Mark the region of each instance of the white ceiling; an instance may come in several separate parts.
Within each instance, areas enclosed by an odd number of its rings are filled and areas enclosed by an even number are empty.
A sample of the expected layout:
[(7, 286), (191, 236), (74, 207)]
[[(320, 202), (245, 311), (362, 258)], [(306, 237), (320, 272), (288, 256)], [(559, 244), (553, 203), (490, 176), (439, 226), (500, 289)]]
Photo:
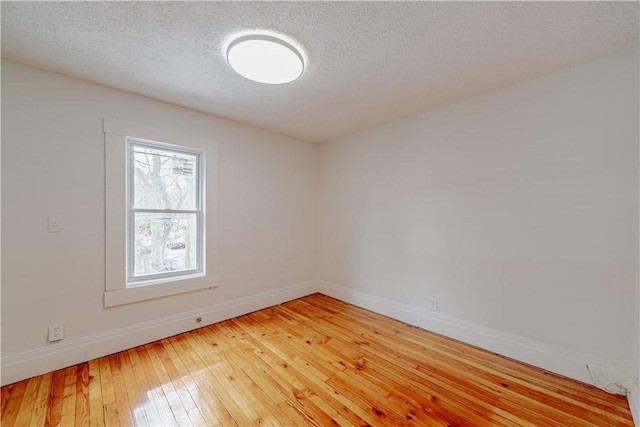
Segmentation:
[[(52, 71), (142, 95), (310, 141), (321, 142), (411, 114), (449, 104), (599, 56), (639, 44), (639, 2), (14, 2), (2, 1), (2, 56)], [(258, 29), (288, 34), (303, 46), (309, 63), (302, 77), (288, 85), (264, 85), (243, 79), (227, 66), (224, 53), (230, 36), (236, 32)]]

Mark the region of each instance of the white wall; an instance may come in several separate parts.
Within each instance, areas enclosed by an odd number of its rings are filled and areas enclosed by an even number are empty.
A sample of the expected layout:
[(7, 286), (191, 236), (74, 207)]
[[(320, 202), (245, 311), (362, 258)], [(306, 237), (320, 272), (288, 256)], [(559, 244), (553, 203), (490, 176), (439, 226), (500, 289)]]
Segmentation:
[(629, 400), (634, 420), (636, 425), (640, 425), (640, 307), (640, 281), (639, 283), (638, 295), (636, 305), (636, 329), (634, 339), (633, 370), (635, 377), (635, 382), (632, 387), (629, 397)]
[[(636, 280), (637, 284), (636, 288), (635, 307), (635, 321), (634, 319), (635, 328), (632, 340), (633, 346), (632, 367), (635, 378), (635, 382), (632, 386), (631, 392), (629, 396), (629, 401), (633, 417), (636, 425), (640, 427), (640, 343), (640, 229), (637, 237), (638, 251), (637, 264), (637, 276)], [(639, 169), (638, 179), (640, 180), (640, 171)], [(640, 223), (640, 214), (638, 220)]]
[(390, 301), (426, 309), (428, 296), (439, 298), (439, 314), (546, 345), (631, 369), (633, 333), (637, 336), (637, 309), (634, 315), (634, 301), (637, 284), (639, 92), (637, 50), (631, 49), (439, 110), (428, 112), (351, 135), (320, 146), (319, 207), (320, 278), (358, 295), (369, 295), (371, 301)]
[[(269, 292), (313, 280), (316, 274), (315, 214), (317, 146), (304, 142), (122, 92), (49, 73), (9, 61), (2, 61), (2, 345), (3, 367), (6, 358), (56, 346), (126, 327)], [(205, 137), (219, 141), (219, 258), (220, 288), (106, 309), (102, 306), (105, 281), (105, 251), (104, 138), (102, 121), (105, 116), (165, 129), (175, 133)], [(47, 325), (54, 322), (65, 322), (65, 341), (47, 345)], [(47, 216), (56, 216), (62, 224), (63, 233), (47, 233)]]

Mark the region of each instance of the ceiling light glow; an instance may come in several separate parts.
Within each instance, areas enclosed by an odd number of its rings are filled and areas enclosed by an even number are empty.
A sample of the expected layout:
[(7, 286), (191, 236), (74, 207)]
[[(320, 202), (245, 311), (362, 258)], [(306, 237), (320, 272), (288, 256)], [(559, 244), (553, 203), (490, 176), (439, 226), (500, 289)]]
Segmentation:
[(269, 35), (256, 34), (243, 36), (236, 39), (230, 44), (227, 50), (227, 60), (229, 64), (237, 73), (246, 78), (260, 83), (271, 84), (281, 84), (290, 82), (299, 78), (304, 69), (304, 60), (299, 51), (289, 43), (277, 37)]

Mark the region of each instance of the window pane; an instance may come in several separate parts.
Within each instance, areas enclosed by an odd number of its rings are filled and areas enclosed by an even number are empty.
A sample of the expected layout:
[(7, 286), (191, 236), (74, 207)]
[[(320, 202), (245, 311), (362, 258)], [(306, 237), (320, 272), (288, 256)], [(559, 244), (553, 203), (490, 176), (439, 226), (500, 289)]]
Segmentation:
[(151, 274), (198, 269), (197, 260), (198, 235), (197, 228), (197, 214), (142, 213), (138, 211), (135, 215), (134, 226), (135, 239), (134, 250), (134, 277)]
[(196, 194), (197, 156), (173, 151), (133, 144), (134, 192), (134, 208), (143, 209), (158, 209), (191, 210), (197, 209)]

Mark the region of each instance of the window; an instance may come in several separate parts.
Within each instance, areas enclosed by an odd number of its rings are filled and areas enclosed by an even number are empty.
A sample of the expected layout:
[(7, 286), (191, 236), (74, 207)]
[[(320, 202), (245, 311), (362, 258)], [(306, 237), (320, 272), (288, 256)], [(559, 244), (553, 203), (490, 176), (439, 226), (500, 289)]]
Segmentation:
[(200, 150), (133, 138), (127, 138), (128, 151), (127, 156), (128, 207), (127, 224), (127, 286), (133, 286), (151, 281), (199, 274), (203, 273), (203, 256), (205, 251), (203, 233), (205, 222), (202, 198), (204, 153)]
[(217, 219), (217, 143), (209, 139), (175, 134), (165, 131), (112, 119), (104, 119), (105, 141), (106, 269), (105, 306), (109, 307), (189, 292), (217, 288)]

